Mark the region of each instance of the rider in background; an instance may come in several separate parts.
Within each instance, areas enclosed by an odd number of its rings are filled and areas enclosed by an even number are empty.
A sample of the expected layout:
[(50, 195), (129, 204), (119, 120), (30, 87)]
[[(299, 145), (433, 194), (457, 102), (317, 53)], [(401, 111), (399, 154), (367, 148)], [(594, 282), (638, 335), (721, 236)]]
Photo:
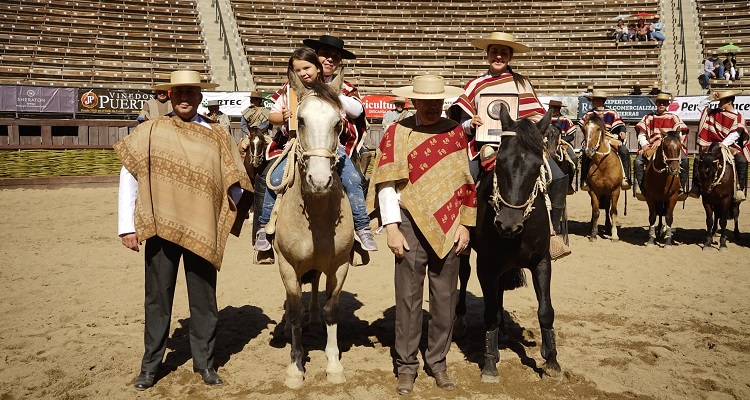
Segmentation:
[[(700, 119), (697, 142), (699, 148), (699, 155), (705, 152), (712, 142), (720, 142), (729, 148), (734, 155), (737, 189), (734, 196), (735, 202), (741, 202), (745, 200), (744, 190), (747, 182), (747, 158), (750, 154), (750, 143), (748, 143), (748, 132), (745, 120), (742, 114), (735, 110), (733, 103), (738, 92), (727, 90), (719, 92), (715, 92), (711, 95), (711, 99), (719, 102), (717, 108), (706, 107), (703, 111)], [(700, 197), (700, 184), (697, 172), (697, 168), (700, 156), (696, 156), (693, 165), (693, 180), (692, 187), (689, 193), (690, 197), (696, 198)]]
[(565, 148), (569, 159), (572, 164), (573, 168), (569, 177), (568, 195), (571, 195), (575, 192), (572, 185), (578, 167), (578, 159), (574, 149), (573, 143), (575, 138), (577, 127), (570, 119), (562, 115), (561, 112), (562, 107), (565, 107), (561, 101), (557, 100), (550, 100), (548, 106), (552, 113), (552, 123), (556, 123), (561, 132), (561, 140), (564, 141), (563, 145)]
[(638, 154), (634, 163), (634, 173), (640, 189), (635, 198), (645, 202), (643, 192), (644, 186), (643, 182), (645, 174), (646, 152), (659, 146), (664, 135), (670, 131), (679, 131), (683, 144), (683, 151), (680, 160), (680, 187), (677, 201), (684, 201), (687, 197), (686, 187), (689, 171), (689, 165), (687, 157), (687, 137), (689, 129), (683, 121), (676, 115), (666, 111), (672, 100), (671, 94), (663, 92), (655, 96), (656, 110), (644, 116), (635, 128), (638, 134), (637, 138), (639, 146)]
[[(606, 92), (602, 90), (594, 90), (590, 97), (592, 105), (592, 110), (588, 112), (579, 120), (578, 125), (582, 128), (591, 116), (597, 115), (601, 118), (605, 125), (607, 137), (614, 140), (613, 146), (616, 146), (619, 157), (622, 163), (624, 175), (621, 185), (621, 190), (627, 190), (631, 188), (629, 179), (631, 163), (629, 151), (626, 145), (626, 127), (621, 117), (617, 111), (606, 107), (605, 102), (608, 96)], [(581, 190), (588, 191), (589, 187), (587, 182), (590, 163), (590, 159), (583, 153), (581, 159)]]

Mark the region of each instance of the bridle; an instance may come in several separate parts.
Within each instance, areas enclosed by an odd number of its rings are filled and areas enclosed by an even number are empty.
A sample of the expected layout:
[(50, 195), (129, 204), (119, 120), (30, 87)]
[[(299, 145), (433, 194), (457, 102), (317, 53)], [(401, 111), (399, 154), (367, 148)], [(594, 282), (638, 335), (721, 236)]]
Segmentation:
[(250, 141), (250, 146), (252, 150), (247, 153), (245, 157), (249, 157), (252, 164), (256, 168), (262, 164), (264, 157), (264, 149), (263, 149), (265, 142), (263, 138), (256, 134), (247, 136)]
[[(715, 187), (719, 185), (723, 179), (724, 176), (727, 169), (727, 163), (730, 163), (734, 169), (734, 159), (731, 155), (729, 148), (722, 143), (721, 146), (722, 158), (722, 162), (721, 166), (718, 159), (713, 160), (713, 162), (716, 166), (716, 172), (714, 172), (715, 179), (711, 183), (706, 190), (706, 193), (711, 193)], [(721, 173), (717, 175), (720, 170)], [(736, 177), (736, 172), (734, 176)]]
[[(540, 191), (544, 192), (547, 186), (552, 180), (551, 170), (545, 156), (541, 155), (543, 162), (540, 168), (540, 172), (532, 189), (527, 200), (523, 203), (519, 205), (512, 204), (503, 198), (499, 191), (499, 187), (497, 179), (497, 174), (493, 172), (493, 181), (492, 194), (489, 202), (497, 215), (501, 209), (501, 205), (513, 209), (524, 209), (523, 221), (527, 220), (534, 208), (533, 203)], [(504, 136), (516, 136), (516, 132), (507, 131), (500, 134), (501, 138)]]
[[(667, 157), (663, 137), (660, 141), (658, 148), (662, 158), (664, 166), (663, 168), (656, 168), (656, 162), (658, 157), (654, 156), (653, 160), (650, 164), (652, 169), (656, 172), (661, 174), (666, 172), (668, 168), (669, 163), (675, 161), (679, 162), (681, 159), (681, 155), (671, 158)], [(683, 146), (682, 143), (680, 143), (680, 152)], [(678, 172), (682, 168), (678, 168)]]
[[(589, 121), (585, 125), (592, 124), (597, 125), (597, 128), (599, 128), (599, 134), (597, 140), (595, 150), (596, 148), (595, 154), (605, 156), (611, 153), (612, 148), (608, 139), (604, 141), (607, 148), (607, 152), (599, 152), (598, 150), (602, 144), (602, 137), (605, 136), (605, 131), (601, 129), (601, 126)], [(586, 133), (586, 140), (587, 146), (591, 139), (591, 130), (587, 128)]]

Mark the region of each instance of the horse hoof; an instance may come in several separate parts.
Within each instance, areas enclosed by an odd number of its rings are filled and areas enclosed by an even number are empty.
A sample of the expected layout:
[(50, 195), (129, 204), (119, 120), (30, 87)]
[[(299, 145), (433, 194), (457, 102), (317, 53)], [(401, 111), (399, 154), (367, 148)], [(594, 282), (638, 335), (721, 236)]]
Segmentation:
[(647, 242), (645, 245), (645, 247), (649, 248), (654, 246), (654, 243), (652, 242)]
[(288, 366), (285, 380), (285, 384), (288, 388), (293, 389), (297, 389), (303, 386), (304, 380), (304, 373), (298, 369), (294, 364)]
[(330, 383), (337, 384), (345, 383), (347, 381), (343, 372), (327, 372), (326, 375), (327, 375), (327, 379)]
[(611, 240), (613, 242), (619, 242), (619, 237), (612, 237)]
[(490, 375), (483, 373), (481, 375), (481, 382), (490, 383), (499, 383), (499, 375)]
[(564, 376), (563, 372), (559, 365), (548, 365), (548, 363), (544, 363), (543, 369), (545, 373), (543, 376), (558, 381), (562, 381)]
[(720, 247), (719, 250), (719, 252), (724, 253), (728, 252), (728, 248), (726, 247)]
[(673, 246), (670, 244), (665, 244), (664, 249), (672, 249)]
[(709, 252), (715, 250), (710, 246), (704, 246), (703, 249), (704, 252)]
[(590, 236), (589, 239), (590, 242), (595, 242), (597, 239), (597, 237), (595, 236)]

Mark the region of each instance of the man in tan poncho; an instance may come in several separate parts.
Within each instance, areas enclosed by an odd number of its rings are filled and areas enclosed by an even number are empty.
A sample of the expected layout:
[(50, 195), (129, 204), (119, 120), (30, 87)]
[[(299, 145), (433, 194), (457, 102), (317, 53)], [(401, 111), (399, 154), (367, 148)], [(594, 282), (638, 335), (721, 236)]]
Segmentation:
[(455, 308), (459, 261), (458, 254), (467, 248), (469, 240), (468, 227), (474, 226), (476, 221), (476, 193), (467, 158), (467, 137), (463, 129), (457, 122), (441, 117), (443, 99), (457, 96), (464, 92), (460, 88), (445, 86), (442, 77), (426, 75), (414, 78), (414, 85), (394, 90), (394, 94), (412, 99), (417, 114), (390, 126), (386, 131), (378, 150), (367, 199), (368, 212), (373, 212), (378, 205), (382, 222), (386, 229), (388, 246), (395, 255), (395, 294), (396, 300), (395, 349), (398, 374), (397, 392), (402, 395), (411, 393), (419, 364), (417, 357), (422, 328), (422, 299), (424, 279), (427, 274), (430, 286), (428, 338), (425, 356), (426, 368), (441, 389), (451, 390), (456, 387), (446, 370), (446, 357), (450, 347)]
[(216, 88), (217, 84), (201, 83), (200, 75), (194, 71), (177, 71), (172, 73), (170, 83), (155, 86), (157, 90), (171, 89), (173, 111), (167, 115), (141, 124), (127, 137), (115, 144), (114, 148), (123, 164), (120, 178), (118, 231), (124, 246), (139, 252), (139, 243), (145, 240), (145, 309), (144, 352), (140, 372), (134, 385), (137, 390), (144, 390), (152, 386), (165, 352), (179, 262), (183, 257), (190, 307), (190, 341), (194, 370), (200, 373), (206, 385), (219, 385), (224, 383), (213, 367), (218, 311), (216, 300), (216, 281), (228, 235), (238, 213), (236, 207), (243, 189), (249, 190), (251, 186), (236, 147), (220, 125), (197, 114), (198, 107), (202, 99), (201, 89)]

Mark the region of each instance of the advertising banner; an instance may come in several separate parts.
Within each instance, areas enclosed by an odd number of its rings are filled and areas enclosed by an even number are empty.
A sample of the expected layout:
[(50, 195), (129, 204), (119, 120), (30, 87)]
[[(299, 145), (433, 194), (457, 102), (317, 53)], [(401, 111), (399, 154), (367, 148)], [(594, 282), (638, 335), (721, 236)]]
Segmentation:
[(394, 109), (394, 106), (388, 102), (396, 97), (395, 96), (387, 95), (366, 95), (361, 98), (367, 118), (382, 118), (387, 111)]
[[(242, 115), (242, 111), (250, 106), (250, 98), (251, 92), (230, 92), (208, 91), (203, 93), (203, 100), (199, 110), (199, 114), (206, 114), (208, 111), (205, 105), (210, 100), (219, 100), (220, 111), (230, 116), (239, 117)], [(262, 93), (265, 99), (262, 104), (267, 108), (270, 109), (273, 103), (269, 98), (274, 93)]]
[[(639, 121), (646, 115), (654, 111), (657, 108), (651, 98), (644, 96), (614, 96), (606, 99), (605, 103), (605, 107), (615, 110), (619, 113), (623, 120), (628, 121)], [(578, 108), (578, 119), (592, 109), (592, 104), (588, 98), (584, 97), (579, 97)]]
[(70, 88), (43, 87), (35, 86), (14, 86), (0, 86), (0, 110), (8, 112), (27, 112), (50, 113), (75, 113), (75, 104), (76, 88)]
[(78, 108), (77, 112), (88, 114), (138, 114), (143, 107), (143, 103), (152, 98), (152, 94), (148, 91), (127, 89), (85, 88), (80, 88), (78, 91)]
[[(668, 107), (669, 112), (676, 114), (684, 121), (699, 121), (701, 114), (706, 107), (715, 108), (718, 106), (718, 101), (710, 101), (707, 96), (688, 96), (684, 97), (677, 97)], [(742, 114), (746, 120), (750, 118), (750, 96), (735, 96), (734, 109)]]

